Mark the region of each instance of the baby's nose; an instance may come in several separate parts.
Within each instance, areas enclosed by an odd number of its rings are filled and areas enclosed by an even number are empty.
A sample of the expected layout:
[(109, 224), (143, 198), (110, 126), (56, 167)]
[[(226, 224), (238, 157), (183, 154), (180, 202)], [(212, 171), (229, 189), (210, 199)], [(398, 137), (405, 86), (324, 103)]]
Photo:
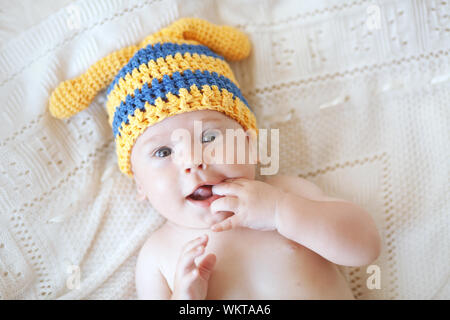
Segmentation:
[(187, 164), (184, 169), (184, 172), (188, 174), (197, 170), (205, 170), (206, 168), (206, 164), (204, 163), (199, 164), (189, 163), (191, 164)]

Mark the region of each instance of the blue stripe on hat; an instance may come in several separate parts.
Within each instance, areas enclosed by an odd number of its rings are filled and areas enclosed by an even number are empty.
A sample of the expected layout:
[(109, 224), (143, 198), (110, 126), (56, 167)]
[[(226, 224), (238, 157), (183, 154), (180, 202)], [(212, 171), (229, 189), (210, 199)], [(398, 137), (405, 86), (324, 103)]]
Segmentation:
[(230, 80), (222, 75), (219, 76), (216, 72), (213, 72), (196, 70), (193, 72), (190, 70), (185, 70), (182, 75), (179, 71), (173, 73), (172, 78), (168, 75), (164, 75), (161, 82), (154, 78), (150, 88), (148, 83), (144, 83), (141, 89), (136, 89), (133, 96), (129, 94), (123, 102), (116, 108), (112, 125), (114, 136), (120, 135), (119, 129), (122, 125), (122, 123), (129, 124), (128, 117), (130, 115), (134, 116), (134, 112), (138, 107), (141, 111), (145, 111), (145, 103), (147, 102), (154, 107), (156, 98), (162, 98), (164, 102), (169, 102), (166, 96), (169, 92), (178, 96), (180, 88), (184, 88), (190, 91), (190, 87), (195, 84), (200, 91), (203, 85), (216, 85), (220, 92), (222, 88), (233, 94), (233, 101), (236, 96), (253, 112), (245, 98), (243, 97), (239, 88)]
[(183, 55), (188, 52), (192, 54), (196, 53), (200, 55), (203, 54), (207, 56), (218, 58), (224, 60), (224, 58), (214, 52), (206, 46), (202, 45), (167, 43), (157, 43), (152, 46), (151, 44), (144, 48), (137, 51), (136, 53), (129, 61), (119, 72), (109, 86), (107, 90), (108, 95), (121, 78), (125, 78), (126, 74), (131, 74), (134, 69), (138, 69), (143, 63), (147, 63), (152, 60), (156, 61), (160, 57), (164, 58), (169, 55), (175, 56), (176, 53), (180, 53)]

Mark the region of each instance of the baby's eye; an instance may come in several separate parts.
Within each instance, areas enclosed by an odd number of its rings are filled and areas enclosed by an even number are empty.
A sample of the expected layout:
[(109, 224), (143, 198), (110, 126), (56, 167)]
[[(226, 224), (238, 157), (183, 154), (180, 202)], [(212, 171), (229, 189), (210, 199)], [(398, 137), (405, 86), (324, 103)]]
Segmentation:
[(162, 147), (155, 151), (153, 155), (157, 157), (161, 157), (161, 158), (169, 156), (172, 152), (172, 150), (168, 147)]
[(212, 130), (205, 133), (203, 133), (202, 139), (202, 143), (206, 143), (214, 141), (220, 134), (220, 132), (216, 130)]

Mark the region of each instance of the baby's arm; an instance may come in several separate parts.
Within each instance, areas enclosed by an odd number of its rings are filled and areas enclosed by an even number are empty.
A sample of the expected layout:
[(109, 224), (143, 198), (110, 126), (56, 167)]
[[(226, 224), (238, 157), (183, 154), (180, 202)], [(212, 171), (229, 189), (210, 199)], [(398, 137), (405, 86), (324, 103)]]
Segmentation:
[[(289, 187), (289, 192), (285, 193), (277, 208), (276, 219), (276, 228), (280, 234), (316, 252), (325, 258), (337, 264), (351, 266), (358, 266), (370, 264), (380, 255), (380, 237), (373, 219), (366, 211), (354, 204), (344, 200), (327, 197), (318, 186), (304, 179), (293, 177), (282, 176), (278, 183)], [(300, 189), (308, 196), (301, 196), (290, 191)]]

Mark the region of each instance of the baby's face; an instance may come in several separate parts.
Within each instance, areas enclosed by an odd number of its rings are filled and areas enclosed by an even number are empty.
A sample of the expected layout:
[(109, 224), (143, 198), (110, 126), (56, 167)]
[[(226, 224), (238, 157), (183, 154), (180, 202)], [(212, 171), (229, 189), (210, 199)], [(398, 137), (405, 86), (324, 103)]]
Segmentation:
[[(201, 187), (197, 189), (198, 185), (212, 185), (217, 184), (228, 178), (238, 178), (255, 179), (255, 164), (249, 163), (249, 136), (245, 137), (245, 148), (237, 148), (238, 144), (234, 138), (232, 142), (225, 138), (226, 129), (243, 130), (239, 123), (219, 111), (203, 110), (184, 113), (169, 117), (147, 129), (137, 140), (132, 150), (131, 159), (131, 164), (140, 200), (147, 198), (155, 209), (172, 223), (189, 228), (207, 228), (233, 214), (229, 212), (211, 213), (210, 208), (210, 203), (220, 196), (211, 195), (211, 187)], [(223, 157), (219, 158), (212, 150), (223, 140)], [(226, 161), (226, 150), (231, 147), (234, 149), (234, 161)], [(237, 164), (238, 152), (245, 152), (245, 164)], [(181, 139), (179, 134), (171, 135), (175, 132), (182, 133), (185, 138)], [(201, 122), (201, 131), (199, 126)]]

